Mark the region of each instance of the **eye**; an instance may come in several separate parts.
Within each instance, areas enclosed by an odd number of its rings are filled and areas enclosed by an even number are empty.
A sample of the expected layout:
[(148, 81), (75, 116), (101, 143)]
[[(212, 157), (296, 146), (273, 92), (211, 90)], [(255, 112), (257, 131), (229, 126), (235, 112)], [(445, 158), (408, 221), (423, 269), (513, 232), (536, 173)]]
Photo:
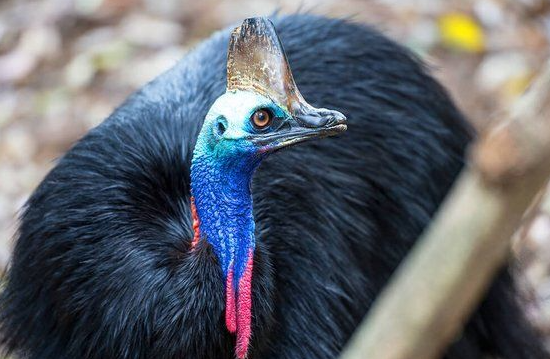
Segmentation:
[(253, 113), (251, 117), (251, 121), (253, 125), (256, 129), (263, 129), (267, 127), (271, 124), (273, 116), (272, 115), (271, 111), (267, 109), (258, 109)]

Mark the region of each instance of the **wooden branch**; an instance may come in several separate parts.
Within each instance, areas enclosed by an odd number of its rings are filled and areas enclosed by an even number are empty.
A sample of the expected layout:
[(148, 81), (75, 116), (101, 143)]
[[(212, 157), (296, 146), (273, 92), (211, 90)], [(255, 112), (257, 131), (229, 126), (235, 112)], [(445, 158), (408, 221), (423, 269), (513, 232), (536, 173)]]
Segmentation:
[(398, 270), (344, 350), (340, 359), (424, 359), (437, 358), (457, 334), (479, 301), (490, 282), (509, 254), (510, 239), (520, 224), (523, 213), (550, 177), (550, 61), (538, 80), (509, 112), (506, 120), (495, 125), (472, 146), (469, 166), (462, 174), (430, 226)]

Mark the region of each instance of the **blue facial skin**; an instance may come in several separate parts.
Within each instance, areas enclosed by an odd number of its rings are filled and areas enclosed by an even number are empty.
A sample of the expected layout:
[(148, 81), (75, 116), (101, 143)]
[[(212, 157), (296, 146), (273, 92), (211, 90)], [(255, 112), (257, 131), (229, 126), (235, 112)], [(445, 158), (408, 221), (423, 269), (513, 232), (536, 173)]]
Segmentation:
[(199, 221), (201, 240), (206, 239), (212, 246), (219, 261), (226, 280), (232, 266), (234, 273), (234, 285), (238, 283), (243, 274), (250, 253), (253, 253), (255, 246), (254, 230), (255, 226), (252, 209), (251, 182), (254, 171), (269, 151), (252, 143), (250, 137), (257, 133), (250, 121), (252, 114), (258, 109), (269, 108), (275, 117), (289, 118), (289, 114), (266, 97), (253, 92), (243, 91), (227, 92), (215, 101), (206, 117), (194, 150), (191, 168), (191, 193), (194, 199)]

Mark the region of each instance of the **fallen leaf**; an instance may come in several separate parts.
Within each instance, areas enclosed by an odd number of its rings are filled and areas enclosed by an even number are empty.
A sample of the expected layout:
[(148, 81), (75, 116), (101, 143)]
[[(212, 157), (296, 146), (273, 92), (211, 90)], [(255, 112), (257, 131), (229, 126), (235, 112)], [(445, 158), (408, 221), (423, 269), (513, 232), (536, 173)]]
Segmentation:
[(485, 36), (482, 28), (471, 16), (461, 13), (449, 13), (439, 17), (439, 27), (441, 40), (444, 45), (464, 52), (477, 53), (482, 52), (485, 48)]

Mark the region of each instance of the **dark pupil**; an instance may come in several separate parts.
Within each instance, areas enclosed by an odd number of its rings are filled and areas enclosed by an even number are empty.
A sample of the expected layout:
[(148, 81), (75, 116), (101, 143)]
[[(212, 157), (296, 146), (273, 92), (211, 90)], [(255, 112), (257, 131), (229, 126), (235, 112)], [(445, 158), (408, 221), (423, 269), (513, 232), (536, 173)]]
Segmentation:
[(264, 122), (266, 119), (266, 113), (264, 111), (261, 111), (257, 112), (257, 118), (259, 122)]
[(270, 113), (265, 110), (257, 110), (252, 117), (252, 120), (255, 127), (260, 128), (264, 128), (269, 125), (271, 118), (271, 117)]

